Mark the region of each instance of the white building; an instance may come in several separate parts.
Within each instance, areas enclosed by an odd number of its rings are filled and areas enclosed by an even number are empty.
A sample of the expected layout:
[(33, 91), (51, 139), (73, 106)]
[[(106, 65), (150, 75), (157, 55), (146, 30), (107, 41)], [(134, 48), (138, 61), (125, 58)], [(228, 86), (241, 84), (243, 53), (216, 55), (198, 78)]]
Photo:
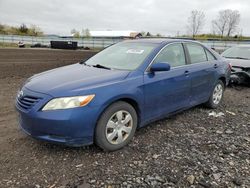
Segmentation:
[(141, 33), (136, 31), (126, 30), (128, 31), (118, 31), (108, 30), (106, 31), (90, 31), (90, 36), (93, 37), (120, 37), (127, 38), (125, 37), (130, 38), (137, 38), (141, 37)]

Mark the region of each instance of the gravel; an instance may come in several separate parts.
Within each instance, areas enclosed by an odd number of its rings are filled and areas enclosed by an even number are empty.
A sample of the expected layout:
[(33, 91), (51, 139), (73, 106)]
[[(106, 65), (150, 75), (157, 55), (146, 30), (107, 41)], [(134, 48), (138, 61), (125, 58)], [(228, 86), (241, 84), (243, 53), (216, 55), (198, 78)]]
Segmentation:
[[(126, 147), (116, 152), (106, 153), (95, 146), (76, 148), (71, 148), (64, 146), (41, 142), (28, 137), (19, 130), (17, 120), (17, 114), (13, 106), (16, 92), (20, 84), (28, 77), (35, 73), (58, 66), (69, 64), (90, 55), (89, 52), (80, 51), (40, 50), (0, 49), (0, 82), (1, 86), (0, 95), (1, 102), (0, 115), (0, 187), (34, 187), (38, 188), (47, 187), (58, 187), (62, 188), (71, 187), (83, 188), (88, 187), (188, 187), (250, 187), (250, 88), (240, 87), (228, 88), (225, 93), (223, 103), (215, 110), (206, 109), (201, 105), (178, 114), (151, 124), (137, 131), (133, 141)], [(216, 114), (223, 112), (223, 116), (214, 117), (209, 115), (213, 110)]]

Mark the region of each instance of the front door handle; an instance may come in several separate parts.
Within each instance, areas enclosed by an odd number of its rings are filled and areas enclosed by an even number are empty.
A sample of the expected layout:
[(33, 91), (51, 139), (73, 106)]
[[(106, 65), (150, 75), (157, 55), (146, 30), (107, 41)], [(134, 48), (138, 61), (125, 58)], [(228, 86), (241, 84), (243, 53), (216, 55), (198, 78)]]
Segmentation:
[(218, 68), (218, 65), (216, 64), (214, 64), (214, 68)]
[(187, 70), (184, 72), (185, 76), (188, 76), (189, 75), (189, 71)]

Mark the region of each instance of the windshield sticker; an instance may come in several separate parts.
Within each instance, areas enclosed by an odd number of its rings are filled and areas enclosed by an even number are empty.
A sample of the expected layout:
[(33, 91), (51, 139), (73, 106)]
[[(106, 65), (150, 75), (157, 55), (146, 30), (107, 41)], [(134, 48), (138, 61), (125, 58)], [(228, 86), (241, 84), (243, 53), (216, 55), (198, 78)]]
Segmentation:
[(141, 54), (145, 51), (144, 50), (136, 49), (129, 49), (129, 51), (128, 49), (126, 53), (137, 54)]

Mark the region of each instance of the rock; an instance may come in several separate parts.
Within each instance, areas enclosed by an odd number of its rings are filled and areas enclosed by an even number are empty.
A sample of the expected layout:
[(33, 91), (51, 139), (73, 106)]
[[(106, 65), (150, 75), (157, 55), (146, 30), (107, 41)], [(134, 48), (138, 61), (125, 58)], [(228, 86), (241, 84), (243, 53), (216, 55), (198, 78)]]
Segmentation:
[(154, 187), (157, 185), (157, 181), (153, 181), (149, 184), (153, 185), (151, 186)]
[(230, 166), (234, 166), (234, 162), (232, 161), (230, 161), (229, 164)]
[(245, 117), (248, 117), (248, 114), (245, 113), (241, 114)]
[(127, 182), (123, 182), (123, 185), (126, 186), (129, 184)]
[(218, 170), (218, 167), (214, 165), (211, 167), (211, 169), (214, 173), (215, 172)]
[(216, 133), (219, 134), (223, 134), (223, 131), (217, 130)]
[(90, 188), (90, 184), (86, 183), (84, 183), (82, 184), (77, 186), (77, 188)]
[(191, 175), (187, 177), (187, 180), (191, 185), (194, 184), (195, 178), (195, 176)]
[(209, 113), (209, 116), (212, 116), (218, 118), (216, 117), (221, 117), (225, 115), (223, 112), (221, 112), (217, 113), (213, 111)]
[(157, 159), (160, 155), (154, 154), (153, 157), (153, 159)]
[(76, 165), (76, 168), (79, 168), (83, 166), (83, 164), (78, 164), (80, 165)]
[(166, 178), (168, 179), (166, 180), (175, 184), (178, 182), (178, 178), (171, 176), (167, 176)]
[(243, 182), (242, 181), (242, 180), (238, 178), (234, 178), (232, 181), (235, 185), (240, 186), (241, 186)]
[(250, 142), (250, 137), (244, 137), (244, 140), (248, 142)]
[(227, 113), (232, 115), (235, 116), (236, 114), (236, 113), (229, 111), (226, 110)]
[(224, 158), (221, 157), (216, 160), (216, 161), (220, 163), (223, 163), (224, 162)]
[(88, 181), (90, 182), (88, 183), (93, 184), (97, 181), (93, 179), (93, 180)]
[(216, 180), (220, 179), (221, 175), (220, 173), (216, 173), (214, 174), (213, 175), (214, 179)]
[(211, 184), (209, 182), (202, 179), (202, 180), (199, 181), (199, 184), (204, 187), (206, 188), (210, 188), (211, 186)]
[(138, 176), (135, 180), (136, 183), (141, 184), (141, 178), (139, 177)]
[(204, 168), (203, 171), (206, 175), (210, 175), (212, 172), (212, 170), (208, 168)]
[(165, 182), (165, 180), (159, 176), (156, 176), (155, 179), (160, 182), (163, 183)]
[(229, 129), (224, 132), (227, 134), (233, 134), (233, 131)]

